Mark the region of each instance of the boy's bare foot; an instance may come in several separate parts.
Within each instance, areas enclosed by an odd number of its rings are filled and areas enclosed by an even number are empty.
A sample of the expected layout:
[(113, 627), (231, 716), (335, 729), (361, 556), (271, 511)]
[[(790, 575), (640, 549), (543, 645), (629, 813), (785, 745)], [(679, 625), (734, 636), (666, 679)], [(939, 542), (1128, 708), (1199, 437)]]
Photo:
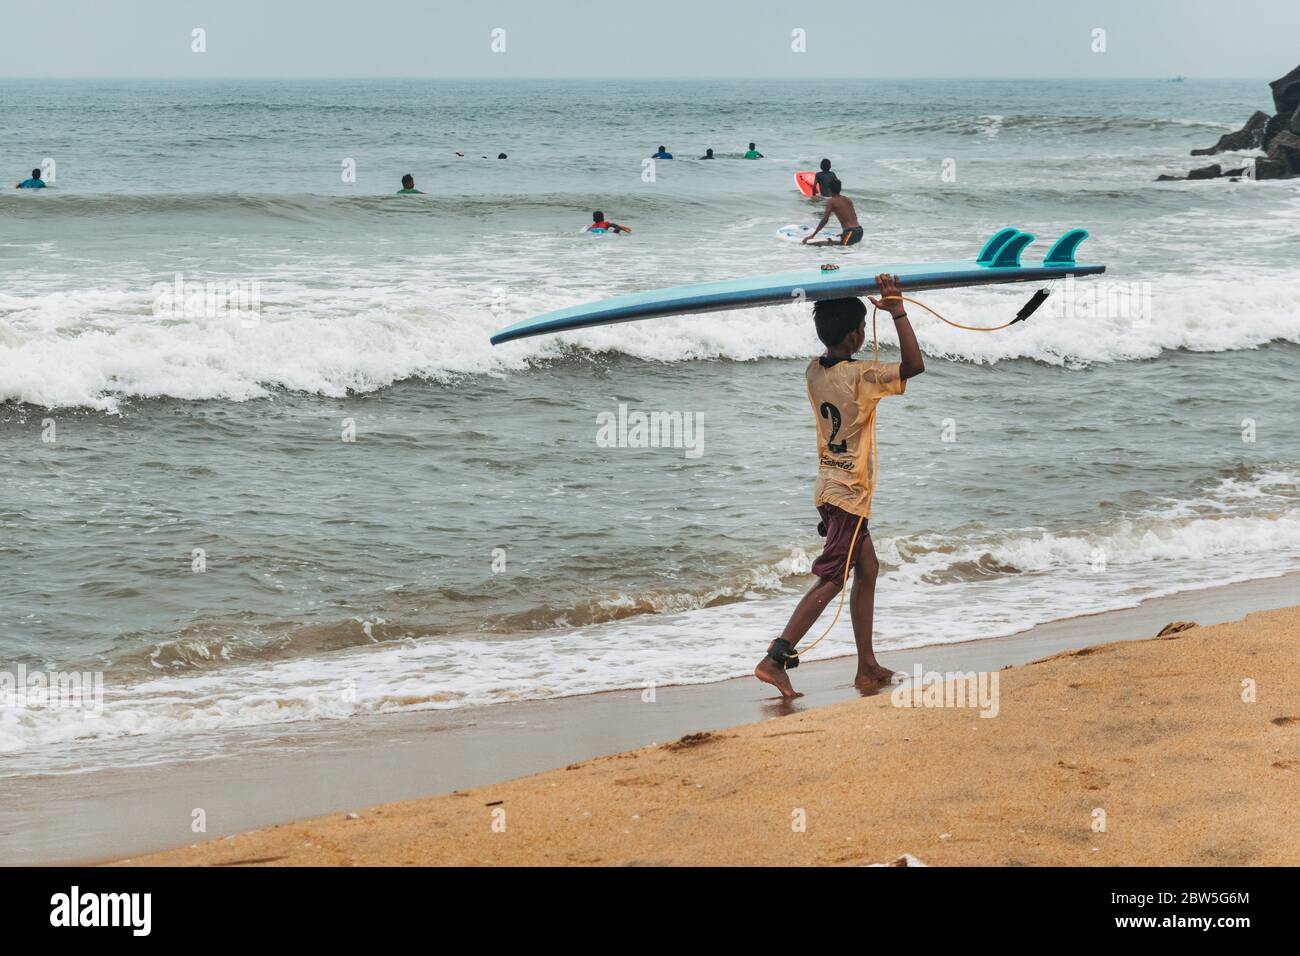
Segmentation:
[(874, 690), (885, 684), (889, 684), (896, 673), (876, 663), (861, 669), (855, 677), (854, 685), (857, 690)]
[(771, 684), (779, 690), (783, 698), (791, 699), (799, 695), (794, 690), (785, 670), (778, 665), (771, 657), (765, 657), (754, 670), (754, 676), (763, 682)]

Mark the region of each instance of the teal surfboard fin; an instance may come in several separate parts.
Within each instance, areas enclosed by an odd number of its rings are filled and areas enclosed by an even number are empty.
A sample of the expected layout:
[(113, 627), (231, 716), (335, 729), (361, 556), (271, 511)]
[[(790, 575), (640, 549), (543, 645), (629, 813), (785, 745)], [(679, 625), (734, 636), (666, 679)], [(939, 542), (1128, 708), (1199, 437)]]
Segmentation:
[(998, 253), (1006, 243), (1019, 234), (1020, 230), (1012, 227), (1007, 227), (994, 234), (985, 244), (976, 259), (976, 263), (982, 265), (992, 265)]
[(1004, 243), (998, 251), (991, 266), (997, 268), (1020, 268), (1020, 255), (1026, 247), (1035, 240), (1035, 235), (1023, 232), (1017, 232), (1017, 234)]
[(1076, 265), (1075, 255), (1078, 247), (1089, 235), (1088, 230), (1077, 228), (1066, 232), (1053, 244), (1042, 264), (1047, 267), (1067, 266)]

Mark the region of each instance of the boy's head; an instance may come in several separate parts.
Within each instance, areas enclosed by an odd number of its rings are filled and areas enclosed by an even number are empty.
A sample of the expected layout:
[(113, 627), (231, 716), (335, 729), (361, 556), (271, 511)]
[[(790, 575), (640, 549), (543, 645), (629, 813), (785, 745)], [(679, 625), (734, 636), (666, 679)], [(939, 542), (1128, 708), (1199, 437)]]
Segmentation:
[(751, 150), (755, 150), (756, 146), (755, 142), (750, 142), (747, 147)]
[(817, 301), (814, 305), (814, 320), (819, 338), (828, 349), (846, 345), (850, 353), (858, 351), (865, 339), (865, 326), (866, 306), (859, 298), (842, 298)]
[(820, 169), (823, 171), (829, 171), (831, 168), (831, 161), (827, 158), (823, 158), (820, 163)]
[(593, 222), (598, 223), (604, 221), (604, 215), (603, 211), (593, 211)]
[(827, 183), (826, 191), (829, 195), (834, 196), (840, 195), (842, 187), (841, 181), (836, 178)]
[(36, 179), (40, 179), (42, 172), (40, 168), (33, 169), (31, 174), (31, 178)]
[(414, 180), (412, 174), (404, 174), (401, 180), (402, 187), (406, 189), (414, 188)]

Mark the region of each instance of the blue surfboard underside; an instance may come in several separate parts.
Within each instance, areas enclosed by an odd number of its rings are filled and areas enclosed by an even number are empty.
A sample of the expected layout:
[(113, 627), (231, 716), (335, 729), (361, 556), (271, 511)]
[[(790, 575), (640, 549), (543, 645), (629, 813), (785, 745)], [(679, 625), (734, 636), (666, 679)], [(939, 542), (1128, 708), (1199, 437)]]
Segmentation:
[(1105, 265), (1074, 263), (1072, 254), (1087, 232), (1073, 230), (1056, 243), (1043, 265), (1019, 265), (1019, 253), (1033, 237), (1010, 228), (995, 235), (980, 255), (991, 262), (957, 261), (917, 264), (878, 264), (840, 268), (832, 271), (808, 270), (687, 285), (621, 296), (546, 313), (508, 326), (490, 337), (493, 345), (528, 337), (642, 319), (752, 307), (782, 305), (801, 299), (808, 301), (865, 295), (878, 291), (876, 276), (881, 273), (896, 274), (903, 292), (1009, 283), (1032, 282), (1104, 273)]

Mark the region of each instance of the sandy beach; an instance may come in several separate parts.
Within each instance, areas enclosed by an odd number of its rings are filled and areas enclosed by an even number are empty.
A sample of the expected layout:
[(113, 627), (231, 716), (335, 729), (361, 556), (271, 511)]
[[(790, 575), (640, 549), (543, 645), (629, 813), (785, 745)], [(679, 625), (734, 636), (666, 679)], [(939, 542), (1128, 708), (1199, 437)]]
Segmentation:
[(508, 782), (281, 825), (122, 862), (149, 865), (708, 865), (857, 865), (894, 862), (906, 854), (927, 865), (1294, 865), (1300, 862), (1300, 812), (1294, 799), (1300, 784), (1300, 608), (1284, 608), (1157, 638), (1073, 650), (998, 672), (996, 707), (904, 707), (888, 692), (740, 726), (582, 762)]

